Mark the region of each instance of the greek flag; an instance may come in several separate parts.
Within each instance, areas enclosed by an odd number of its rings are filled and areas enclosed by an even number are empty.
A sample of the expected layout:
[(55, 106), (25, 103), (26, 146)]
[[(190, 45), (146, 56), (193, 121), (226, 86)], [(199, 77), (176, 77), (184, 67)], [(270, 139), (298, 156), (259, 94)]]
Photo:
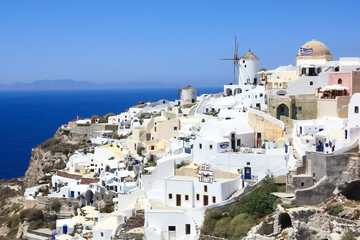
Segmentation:
[(311, 48), (301, 48), (300, 46), (300, 56), (305, 56), (312, 55), (313, 53), (313, 49)]

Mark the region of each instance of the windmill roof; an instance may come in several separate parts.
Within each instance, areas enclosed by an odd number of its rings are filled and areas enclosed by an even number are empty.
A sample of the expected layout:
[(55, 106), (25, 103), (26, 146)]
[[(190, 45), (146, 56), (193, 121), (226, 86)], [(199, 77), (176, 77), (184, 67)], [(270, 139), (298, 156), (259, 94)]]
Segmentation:
[(254, 55), (249, 48), (248, 52), (247, 52), (239, 59), (252, 60), (259, 60), (259, 58)]

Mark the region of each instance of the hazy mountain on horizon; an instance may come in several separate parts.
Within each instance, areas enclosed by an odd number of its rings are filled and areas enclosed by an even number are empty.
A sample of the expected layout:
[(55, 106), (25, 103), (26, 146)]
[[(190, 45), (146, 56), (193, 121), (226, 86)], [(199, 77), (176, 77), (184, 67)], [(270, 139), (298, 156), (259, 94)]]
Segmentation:
[(29, 83), (18, 82), (13, 84), (0, 84), (0, 91), (7, 91), (30, 90), (75, 90), (108, 89), (117, 89), (140, 88), (162, 88), (167, 87), (171, 88), (173, 87), (177, 87), (176, 84), (171, 84), (159, 82), (116, 82), (96, 83), (84, 81), (76, 81), (68, 79), (58, 80), (49, 80), (40, 80)]

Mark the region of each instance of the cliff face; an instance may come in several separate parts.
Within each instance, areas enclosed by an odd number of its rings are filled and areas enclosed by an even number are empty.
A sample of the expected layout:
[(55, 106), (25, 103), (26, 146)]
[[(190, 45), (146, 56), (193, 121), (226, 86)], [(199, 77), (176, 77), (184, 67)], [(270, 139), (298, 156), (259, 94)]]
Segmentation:
[(73, 152), (77, 149), (86, 146), (82, 142), (75, 141), (68, 136), (64, 131), (59, 128), (55, 134), (53, 138), (49, 139), (32, 150), (29, 166), (25, 174), (24, 183), (24, 188), (31, 187), (42, 183), (46, 183), (50, 181), (51, 177), (46, 175), (46, 173), (54, 172), (57, 170), (65, 168), (66, 163)]

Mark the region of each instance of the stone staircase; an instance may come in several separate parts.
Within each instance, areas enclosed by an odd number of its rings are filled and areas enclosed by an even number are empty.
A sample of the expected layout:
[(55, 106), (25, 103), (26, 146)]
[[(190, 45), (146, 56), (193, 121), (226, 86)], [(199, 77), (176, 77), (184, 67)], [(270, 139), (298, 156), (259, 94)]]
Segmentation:
[[(295, 147), (293, 147), (293, 155), (296, 160), (296, 163), (292, 170), (291, 168), (287, 174), (286, 187), (286, 192), (293, 192), (295, 188), (293, 185), (293, 183), (292, 179), (294, 175), (298, 174), (297, 171), (297, 169), (303, 165), (303, 163), (302, 158), (298, 152)], [(285, 125), (285, 131), (286, 135), (290, 137), (290, 145), (293, 146), (295, 145), (293, 143), (292, 127), (288, 126), (290, 125)]]

